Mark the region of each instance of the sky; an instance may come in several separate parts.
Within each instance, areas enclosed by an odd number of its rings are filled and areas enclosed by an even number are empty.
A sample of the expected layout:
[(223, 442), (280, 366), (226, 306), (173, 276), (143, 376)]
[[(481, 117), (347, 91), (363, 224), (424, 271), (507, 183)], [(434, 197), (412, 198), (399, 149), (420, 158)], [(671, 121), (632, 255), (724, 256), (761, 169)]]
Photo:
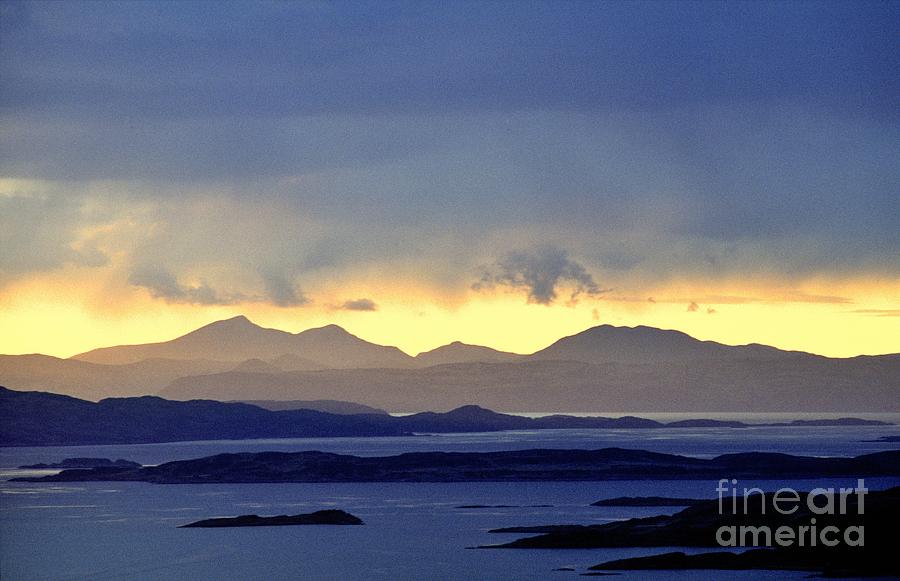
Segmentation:
[(653, 325), (735, 345), (754, 342), (836, 356), (900, 352), (900, 2), (124, 2), (7, 2), (0, 11), (0, 352), (68, 356), (102, 345), (166, 340), (218, 319), (243, 313), (259, 324), (295, 331), (335, 322), (366, 339), (417, 353), (457, 339), (525, 353), (596, 324)]

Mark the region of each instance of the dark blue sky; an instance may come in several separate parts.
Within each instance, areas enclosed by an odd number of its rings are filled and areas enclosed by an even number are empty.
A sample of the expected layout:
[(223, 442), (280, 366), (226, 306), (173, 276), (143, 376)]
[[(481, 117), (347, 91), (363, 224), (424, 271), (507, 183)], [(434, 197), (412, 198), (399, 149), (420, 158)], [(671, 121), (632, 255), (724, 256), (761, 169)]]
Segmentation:
[[(0, 174), (9, 180), (0, 194), (0, 227), (6, 231), (0, 263), (0, 284), (67, 264), (102, 267), (113, 263), (111, 244), (126, 249), (118, 263), (133, 284), (170, 298), (201, 295), (225, 302), (260, 293), (276, 304), (303, 304), (302, 287), (324, 269), (409, 268), (438, 285), (467, 290), (482, 272), (531, 256), (533, 271), (549, 267), (539, 257), (552, 255), (593, 276), (601, 288), (645, 284), (675, 276), (720, 278), (738, 273), (785, 277), (900, 275), (900, 2), (388, 2), (307, 3), (135, 2), (3, 3), (0, 7)], [(179, 281), (199, 273), (210, 280), (212, 295), (187, 292)], [(89, 233), (124, 220), (138, 225), (113, 240)]]

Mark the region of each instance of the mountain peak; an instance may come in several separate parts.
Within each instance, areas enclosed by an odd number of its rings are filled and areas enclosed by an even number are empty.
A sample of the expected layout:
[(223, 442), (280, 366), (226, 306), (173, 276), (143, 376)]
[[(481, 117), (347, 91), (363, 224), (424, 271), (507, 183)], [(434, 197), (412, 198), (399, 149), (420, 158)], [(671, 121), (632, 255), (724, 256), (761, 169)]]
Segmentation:
[(626, 325), (620, 326), (609, 324), (601, 324), (587, 329), (575, 335), (597, 332), (611, 332), (634, 333), (657, 334), (672, 334), (687, 335), (680, 331), (659, 328), (645, 325), (627, 326)]
[(415, 358), (417, 364), (425, 366), (459, 363), (488, 362), (504, 362), (518, 360), (521, 356), (516, 354), (496, 350), (492, 348), (476, 345), (468, 344), (457, 340), (429, 351), (419, 353)]
[(440, 346), (428, 352), (422, 352), (425, 353), (432, 353), (450, 349), (466, 349), (470, 348), (475, 349), (490, 349), (490, 348), (474, 345), (468, 344), (458, 340), (452, 342), (442, 346)]
[(619, 326), (608, 324), (601, 324), (564, 338), (560, 340), (592, 339), (637, 341), (641, 342), (657, 340), (686, 340), (694, 342), (700, 341), (683, 332), (675, 330), (665, 329), (645, 325), (627, 326)]
[(236, 326), (258, 326), (247, 318), (245, 315), (239, 315), (228, 319), (224, 319), (216, 322), (213, 324), (218, 324)]
[(215, 321), (197, 329), (198, 330), (211, 327), (222, 328), (259, 327), (242, 314), (228, 319), (223, 319)]
[(750, 357), (763, 357), (768, 358), (784, 356), (784, 352), (771, 348), (755, 346), (730, 346), (711, 341), (699, 340), (681, 331), (665, 329), (641, 325), (632, 327), (605, 324), (589, 328), (576, 334), (560, 339), (551, 345), (533, 354), (533, 358), (583, 361), (589, 363), (640, 363), (681, 362), (703, 359), (738, 359)]
[(502, 414), (475, 404), (470, 404), (458, 407), (446, 412), (446, 416), (457, 418), (466, 418), (471, 419), (480, 418), (493, 418)]
[(305, 334), (330, 337), (355, 337), (341, 326), (334, 324), (329, 324), (324, 326), (308, 329), (300, 332), (298, 335), (307, 335)]
[(184, 337), (193, 336), (199, 336), (220, 335), (224, 336), (236, 333), (244, 333), (264, 330), (264, 328), (257, 325), (251, 321), (244, 315), (239, 316), (212, 322), (189, 333)]

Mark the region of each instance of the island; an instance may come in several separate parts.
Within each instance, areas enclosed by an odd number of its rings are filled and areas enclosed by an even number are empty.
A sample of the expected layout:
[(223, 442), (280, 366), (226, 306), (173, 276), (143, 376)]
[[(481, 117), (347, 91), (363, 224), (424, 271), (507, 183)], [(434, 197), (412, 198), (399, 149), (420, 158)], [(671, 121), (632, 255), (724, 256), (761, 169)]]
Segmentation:
[[(895, 524), (900, 516), (900, 486), (882, 491), (869, 491), (864, 500), (864, 512), (860, 514), (857, 494), (850, 494), (846, 499), (846, 510), (827, 513), (813, 512), (808, 506), (808, 493), (799, 493), (795, 511), (788, 515), (776, 510), (772, 494), (754, 494), (747, 498), (749, 510), (733, 513), (729, 510), (720, 511), (719, 500), (702, 501), (673, 515), (655, 516), (594, 525), (547, 525), (532, 527), (511, 527), (490, 531), (497, 533), (541, 533), (509, 543), (483, 546), (478, 548), (507, 549), (663, 548), (679, 547), (727, 548), (732, 546), (750, 549), (739, 553), (726, 550), (693, 555), (674, 552), (610, 561), (591, 567), (591, 571), (705, 569), (736, 570), (790, 570), (818, 572), (828, 576), (900, 575), (900, 563), (894, 558)], [(776, 531), (784, 527), (795, 533), (786, 544), (775, 543), (772, 534), (760, 530)], [(718, 538), (723, 527), (727, 529), (722, 538), (734, 542), (723, 547)], [(743, 507), (743, 497), (738, 497), (739, 506)], [(814, 504), (822, 507), (821, 499)]]
[(874, 440), (866, 440), (863, 442), (870, 443), (900, 443), (900, 436), (883, 436)]
[(342, 510), (328, 509), (305, 514), (264, 517), (256, 515), (244, 515), (236, 517), (218, 518), (205, 519), (180, 526), (179, 528), (220, 528), (243, 527), (278, 526), (317, 525), (364, 525), (363, 521), (357, 517)]
[(120, 468), (124, 469), (135, 468), (140, 468), (141, 464), (131, 461), (122, 459), (112, 460), (105, 458), (98, 458), (76, 457), (65, 459), (57, 463), (41, 463), (19, 466), (19, 469), (81, 469), (104, 468)]
[(668, 423), (632, 416), (615, 417), (554, 415), (534, 418), (496, 412), (476, 405), (467, 405), (445, 412), (424, 412), (397, 417), (379, 413), (360, 413), (348, 415), (308, 409), (281, 409), (279, 404), (258, 402), (276, 410), (243, 403), (206, 400), (174, 401), (152, 396), (107, 399), (91, 402), (53, 393), (16, 391), (0, 387), (0, 446), (49, 446), (158, 443), (180, 441), (331, 437), (394, 437), (421, 434), (491, 432), (514, 430), (601, 429), (738, 429), (784, 426), (800, 429), (811, 426), (861, 426), (890, 425), (884, 422), (854, 418), (806, 420), (784, 424), (746, 424), (741, 422), (706, 419), (684, 420)]
[(619, 448), (606, 448), (597, 450), (538, 449), (494, 452), (422, 452), (380, 457), (364, 457), (314, 451), (241, 453), (223, 454), (125, 470), (94, 469), (70, 470), (41, 477), (21, 477), (13, 480), (32, 482), (139, 481), (162, 484), (323, 482), (389, 482), (552, 481), (662, 480), (738, 478), (789, 478), (900, 476), (900, 451), (884, 451), (851, 458), (826, 458), (795, 456), (775, 453), (748, 453), (728, 454), (709, 459)]

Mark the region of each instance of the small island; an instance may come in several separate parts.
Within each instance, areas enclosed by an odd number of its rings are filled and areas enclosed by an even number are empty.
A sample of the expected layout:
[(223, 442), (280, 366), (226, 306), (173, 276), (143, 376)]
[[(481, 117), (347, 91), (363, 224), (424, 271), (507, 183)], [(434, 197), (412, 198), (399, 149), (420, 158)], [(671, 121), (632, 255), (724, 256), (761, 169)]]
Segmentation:
[(330, 509), (306, 514), (290, 515), (282, 515), (267, 517), (263, 517), (256, 515), (244, 515), (236, 517), (216, 518), (206, 519), (183, 525), (177, 528), (221, 528), (244, 527), (278, 526), (315, 525), (364, 525), (363, 521), (357, 517), (342, 510)]
[(870, 443), (900, 443), (900, 436), (883, 436), (874, 440), (866, 440), (863, 442)]
[(116, 468), (129, 469), (140, 468), (142, 465), (136, 462), (122, 459), (112, 460), (105, 458), (76, 457), (65, 459), (57, 463), (41, 463), (19, 466), (19, 469), (83, 469), (106, 468)]

